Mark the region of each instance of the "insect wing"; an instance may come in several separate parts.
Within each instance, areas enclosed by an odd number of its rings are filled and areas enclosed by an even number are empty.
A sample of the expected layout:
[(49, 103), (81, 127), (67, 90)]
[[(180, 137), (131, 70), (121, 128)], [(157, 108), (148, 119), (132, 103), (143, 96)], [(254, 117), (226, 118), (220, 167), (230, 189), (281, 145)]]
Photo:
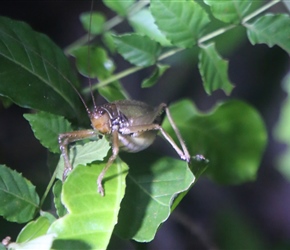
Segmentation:
[(158, 124), (160, 119), (158, 119), (159, 115), (159, 110), (158, 108), (154, 108), (147, 104), (142, 102), (129, 100), (123, 100), (125, 101), (121, 101), (115, 102), (118, 111), (126, 116), (131, 126), (140, 125), (152, 124), (156, 121)]

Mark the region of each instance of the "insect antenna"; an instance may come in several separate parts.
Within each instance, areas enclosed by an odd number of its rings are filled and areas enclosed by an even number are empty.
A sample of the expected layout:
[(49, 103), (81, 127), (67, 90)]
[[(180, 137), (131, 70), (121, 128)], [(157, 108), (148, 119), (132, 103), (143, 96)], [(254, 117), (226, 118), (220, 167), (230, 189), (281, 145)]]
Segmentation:
[(94, 1), (93, 0), (91, 1), (90, 14), (89, 24), (88, 33), (88, 47), (87, 45), (88, 51), (88, 63), (87, 68), (88, 72), (90, 93), (92, 99), (94, 110), (95, 110), (97, 106), (96, 105), (96, 101), (93, 94), (91, 78), (91, 53), (90, 55), (91, 49), (90, 43), (91, 35), (91, 30), (93, 10)]
[[(93, 94), (91, 78), (90, 76), (91, 74), (91, 70), (90, 55), (91, 47), (89, 43), (91, 38), (91, 30), (92, 18), (92, 14), (94, 3), (93, 3), (94, 1), (93, 0), (91, 1), (90, 12), (89, 26), (88, 33), (88, 42), (87, 40), (88, 47), (87, 45), (88, 51), (87, 49), (88, 56), (87, 63), (88, 61), (87, 68), (88, 74), (88, 78), (90, 90), (91, 97), (93, 104), (94, 109), (96, 109), (96, 102)], [(74, 85), (70, 83), (70, 84), (79, 97), (83, 104), (89, 116), (91, 113), (91, 112), (86, 103), (84, 99), (77, 89)]]

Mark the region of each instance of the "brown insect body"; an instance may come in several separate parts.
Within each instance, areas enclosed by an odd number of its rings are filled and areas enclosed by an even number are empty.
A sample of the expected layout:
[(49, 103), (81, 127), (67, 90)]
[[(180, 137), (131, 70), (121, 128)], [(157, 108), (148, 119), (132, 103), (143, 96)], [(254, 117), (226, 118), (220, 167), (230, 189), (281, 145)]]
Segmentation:
[[(165, 103), (163, 103), (156, 107), (152, 107), (143, 102), (130, 100), (121, 100), (99, 106), (95, 106), (92, 112), (87, 109), (93, 129), (77, 131), (61, 134), (59, 136), (59, 141), (60, 147), (65, 163), (65, 169), (63, 175), (63, 180), (65, 179), (68, 173), (73, 169), (68, 156), (68, 144), (75, 141), (93, 137), (100, 133), (109, 136), (112, 146), (112, 155), (109, 159), (105, 167), (102, 171), (97, 180), (98, 188), (98, 192), (102, 195), (104, 195), (104, 190), (102, 184), (103, 178), (107, 170), (117, 157), (120, 149), (129, 152), (138, 152), (150, 146), (154, 141), (159, 130), (163, 136), (171, 145), (176, 151), (182, 160), (189, 162), (190, 160), (190, 156), (178, 129), (175, 124)], [(176, 134), (182, 148), (181, 150), (167, 132), (162, 128), (160, 124), (162, 120), (161, 115), (164, 110)]]
[[(98, 106), (95, 105), (95, 101), (91, 92), (94, 105), (93, 111), (90, 111), (81, 95), (71, 82), (72, 87), (77, 93), (84, 105), (91, 121), (92, 129), (69, 132), (69, 133), (60, 134), (58, 139), (61, 151), (65, 164), (65, 169), (63, 175), (63, 181), (67, 177), (68, 173), (73, 169), (68, 156), (68, 145), (71, 143), (76, 141), (94, 137), (99, 134), (106, 135), (110, 139), (112, 147), (112, 154), (105, 167), (100, 174), (97, 181), (98, 191), (101, 195), (104, 195), (104, 191), (102, 183), (103, 178), (106, 172), (118, 155), (120, 149), (129, 152), (137, 152), (145, 149), (151, 145), (155, 139), (156, 135), (160, 131), (163, 137), (170, 143), (182, 160), (189, 162), (190, 160), (190, 155), (178, 129), (171, 116), (166, 104), (162, 103), (157, 107), (152, 107), (140, 101), (128, 100), (117, 101)], [(170, 136), (161, 126), (162, 119), (161, 115), (164, 111), (178, 139), (182, 149), (181, 150)], [(90, 39), (90, 32), (89, 34), (88, 42)]]
[[(129, 152), (138, 152), (145, 149), (150, 146), (153, 142), (156, 136), (157, 132), (156, 130), (147, 130), (144, 126), (152, 124), (156, 124), (160, 125), (161, 119), (159, 110), (150, 106), (145, 103), (139, 101), (123, 100), (105, 104), (96, 108), (90, 117), (93, 129), (101, 133), (105, 134), (109, 134), (114, 131), (118, 131), (119, 149)], [(132, 128), (139, 128), (138, 131), (130, 132)], [(143, 129), (139, 126), (141, 125)]]

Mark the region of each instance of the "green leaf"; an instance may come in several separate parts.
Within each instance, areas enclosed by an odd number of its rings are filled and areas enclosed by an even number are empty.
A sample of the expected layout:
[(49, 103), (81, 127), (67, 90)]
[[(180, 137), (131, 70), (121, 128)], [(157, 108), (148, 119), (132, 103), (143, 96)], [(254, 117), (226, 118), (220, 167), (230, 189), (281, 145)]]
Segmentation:
[(211, 94), (214, 91), (218, 89), (222, 89), (225, 93), (229, 95), (234, 87), (228, 78), (228, 62), (222, 59), (216, 50), (214, 44), (212, 43), (208, 45), (200, 45), (199, 61), (199, 65), (198, 63), (200, 73), (202, 77), (204, 87), (207, 94)]
[(0, 95), (8, 97), (15, 103), (23, 107), (35, 109), (66, 116), (70, 118), (83, 118), (83, 106), (77, 94), (72, 86), (78, 87), (78, 82), (76, 76), (72, 73), (72, 69), (70, 63), (64, 55), (60, 48), (55, 45), (48, 37), (40, 33), (33, 31), (27, 24), (9, 19), (10, 18), (0, 17), (0, 66), (1, 83), (0, 86)]
[(94, 35), (97, 35), (102, 33), (104, 29), (104, 25), (106, 20), (105, 16), (101, 13), (97, 12), (85, 12), (80, 15), (80, 20), (85, 30)]
[(290, 130), (288, 125), (290, 121), (290, 75), (288, 72), (288, 74), (283, 81), (282, 86), (283, 90), (287, 93), (287, 97), (283, 102), (281, 111), (280, 116), (278, 123), (277, 123), (274, 131), (276, 139), (283, 143), (288, 144), (290, 145)]
[(128, 21), (129, 21), (130, 25), (134, 28), (135, 32), (139, 34), (144, 36), (145, 35), (154, 40), (158, 42), (163, 46), (170, 46), (171, 44), (166, 38), (163, 33), (159, 30), (151, 13), (148, 9), (144, 9), (129, 17)]
[(67, 215), (67, 211), (65, 207), (62, 203), (61, 200), (62, 182), (63, 181), (57, 180), (54, 185), (53, 188), (54, 199), (54, 203), (56, 210), (56, 212), (59, 217), (63, 217), (66, 213)]
[(247, 29), (247, 34), (250, 41), (253, 45), (258, 44), (264, 43), (271, 47), (275, 45), (278, 45), (288, 53), (290, 53), (290, 19), (289, 15), (283, 14), (267, 14), (257, 19), (254, 23), (248, 24), (244, 24)]
[[(115, 70), (115, 66), (113, 61), (109, 58), (107, 53), (102, 47), (83, 46), (72, 51), (72, 55), (76, 57), (77, 65), (78, 69), (80, 73), (87, 77), (97, 78), (100, 80), (104, 80), (111, 76)], [(128, 95), (122, 86), (118, 81), (114, 81), (108, 85), (98, 88), (99, 94), (103, 96), (109, 102), (117, 100), (128, 99)]]
[[(203, 156), (201, 155), (196, 155), (191, 158), (191, 161), (189, 165), (190, 169), (194, 175), (195, 177), (195, 179), (194, 184), (198, 179), (204, 172), (207, 169), (209, 162), (210, 161)], [(174, 210), (185, 196), (190, 190), (190, 187), (189, 189), (179, 194), (178, 195), (174, 200), (171, 207), (171, 212), (174, 211)]]
[(169, 0), (165, 1), (161, 0), (152, 0), (150, 4), (150, 9), (153, 16), (159, 29), (163, 32), (168, 40), (174, 45), (184, 48), (189, 48), (196, 44), (199, 37), (201, 37), (204, 28), (210, 21), (206, 12), (202, 9), (200, 5), (195, 2), (191, 1), (183, 0), (175, 1), (177, 0)]
[(142, 88), (146, 88), (151, 87), (156, 84), (156, 83), (159, 79), (170, 66), (168, 65), (157, 64), (157, 66), (151, 76), (143, 81), (141, 85)]
[(113, 36), (114, 36), (117, 34), (111, 31), (108, 31), (103, 34), (102, 39), (103, 42), (109, 50), (110, 52), (114, 54), (116, 51), (116, 47), (115, 45)]
[(118, 159), (108, 170), (103, 181), (105, 193), (103, 198), (97, 191), (97, 185), (96, 181), (101, 171), (107, 164), (93, 164), (89, 166), (77, 166), (74, 170), (68, 177), (63, 186), (62, 201), (70, 213), (54, 222), (50, 228), (48, 233), (55, 233), (58, 235), (54, 245), (53, 249), (83, 249), (106, 249), (110, 239), (113, 230), (116, 223), (120, 207), (120, 203), (124, 195), (125, 187), (125, 179), (128, 169), (126, 165)]
[(233, 0), (222, 1), (210, 0), (205, 0), (204, 2), (210, 6), (211, 6), (211, 10), (214, 17), (224, 22), (229, 23), (237, 23), (241, 22), (242, 18), (246, 16), (246, 14), (248, 14), (250, 6), (251, 6), (252, 2), (251, 0), (245, 0), (241, 1)]
[(0, 198), (1, 202), (0, 211), (0, 215), (4, 217), (6, 220), (14, 222), (23, 223), (28, 221), (32, 219), (39, 205), (39, 198), (35, 190), (35, 186), (32, 185), (31, 182), (26, 179), (20, 174), (13, 170), (3, 165), (0, 165)]
[(276, 163), (278, 170), (282, 173), (284, 177), (290, 180), (290, 170), (289, 166), (290, 154), (290, 128), (289, 130), (290, 114), (290, 75), (288, 72), (288, 74), (284, 80), (282, 85), (284, 90), (287, 94), (287, 98), (284, 101), (281, 108), (280, 117), (274, 129), (274, 135), (275, 139), (281, 143), (285, 144), (287, 146), (285, 151), (280, 155), (276, 158)]
[(56, 235), (54, 234), (47, 234), (42, 236), (41, 236), (34, 239), (30, 241), (22, 243), (11, 243), (8, 245), (8, 249), (19, 250), (26, 250), (37, 249), (46, 250), (50, 250), (54, 239), (56, 238)]
[(51, 222), (47, 217), (41, 216), (35, 220), (30, 222), (23, 228), (18, 236), (16, 241), (17, 243), (21, 243), (28, 242), (34, 239), (46, 234), (47, 231), (51, 224)]
[(114, 1), (110, 0), (103, 0), (103, 3), (109, 8), (114, 11), (119, 15), (122, 16), (126, 16), (128, 13), (128, 11), (130, 8), (135, 2), (135, 0), (125, 0), (127, 1), (122, 0), (118, 0)]
[(51, 152), (56, 153), (60, 153), (58, 138), (59, 134), (66, 132), (72, 131), (71, 124), (63, 117), (44, 112), (40, 112), (33, 114), (24, 114), (24, 118), (29, 122), (35, 136), (41, 143), (44, 147), (48, 148)]
[(157, 58), (160, 52), (160, 47), (158, 43), (152, 40), (146, 36), (142, 36), (137, 34), (125, 34), (127, 35), (115, 36), (113, 37), (117, 50), (124, 58), (124, 59), (137, 66), (147, 67), (155, 64)]
[[(83, 164), (83, 165), (99, 160), (103, 160), (106, 156), (110, 147), (109, 142), (103, 137), (102, 139), (95, 141), (89, 142), (84, 145), (76, 145), (70, 149), (69, 154), (69, 158), (73, 167), (73, 168), (78, 165)], [(62, 176), (64, 171), (64, 162), (63, 157), (60, 157), (59, 164), (58, 162), (57, 169), (57, 176), (56, 176), (58, 179), (62, 180)]]
[(41, 216), (47, 218), (51, 225), (56, 219), (56, 217), (52, 214), (50, 212), (42, 211), (41, 209), (40, 214)]
[(130, 170), (127, 179), (127, 183), (126, 194), (123, 201), (122, 201), (118, 224), (116, 226), (115, 232), (121, 237), (127, 239), (133, 238), (135, 240), (141, 242), (147, 242), (152, 240), (161, 224), (169, 217), (171, 210), (171, 205), (177, 194), (186, 190), (191, 186), (195, 179), (195, 178), (185, 162), (180, 160), (176, 160), (171, 158), (163, 158), (151, 164), (147, 162), (138, 162), (138, 166), (130, 166)]
[[(225, 184), (239, 184), (248, 181), (253, 181), (256, 177), (257, 173), (267, 140), (267, 135), (264, 123), (257, 111), (247, 104), (240, 101), (229, 101), (218, 105), (211, 111), (205, 114), (200, 113), (189, 100), (184, 100), (169, 107), (173, 118), (183, 137), (191, 155), (202, 154), (210, 161), (206, 172), (211, 178), (220, 183)], [(170, 125), (167, 118), (166, 118), (163, 124), (163, 128), (170, 133), (173, 138), (176, 138)]]
[(130, 99), (129, 95), (128, 94), (119, 81), (115, 81), (105, 86), (103, 86), (98, 89), (99, 94), (103, 97), (109, 102), (111, 102), (119, 100)]
[(94, 78), (99, 78), (100, 80), (105, 79), (111, 75), (114, 71), (115, 70), (115, 66), (112, 60), (108, 57), (107, 53), (104, 49), (100, 47), (87, 46), (83, 46), (73, 50), (71, 53), (72, 56), (76, 57), (76, 64), (79, 72), (85, 76), (87, 77)]

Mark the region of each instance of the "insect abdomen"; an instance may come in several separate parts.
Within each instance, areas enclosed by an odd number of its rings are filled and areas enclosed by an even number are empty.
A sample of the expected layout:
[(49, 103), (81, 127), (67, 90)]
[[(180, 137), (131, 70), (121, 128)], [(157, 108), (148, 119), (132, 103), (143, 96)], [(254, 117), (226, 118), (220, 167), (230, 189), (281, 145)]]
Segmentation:
[(157, 133), (159, 131), (145, 131), (147, 132), (138, 133), (137, 135), (131, 134), (133, 135), (125, 135), (119, 134), (120, 149), (123, 151), (129, 152), (133, 153), (141, 151), (145, 149), (151, 145), (154, 141)]

